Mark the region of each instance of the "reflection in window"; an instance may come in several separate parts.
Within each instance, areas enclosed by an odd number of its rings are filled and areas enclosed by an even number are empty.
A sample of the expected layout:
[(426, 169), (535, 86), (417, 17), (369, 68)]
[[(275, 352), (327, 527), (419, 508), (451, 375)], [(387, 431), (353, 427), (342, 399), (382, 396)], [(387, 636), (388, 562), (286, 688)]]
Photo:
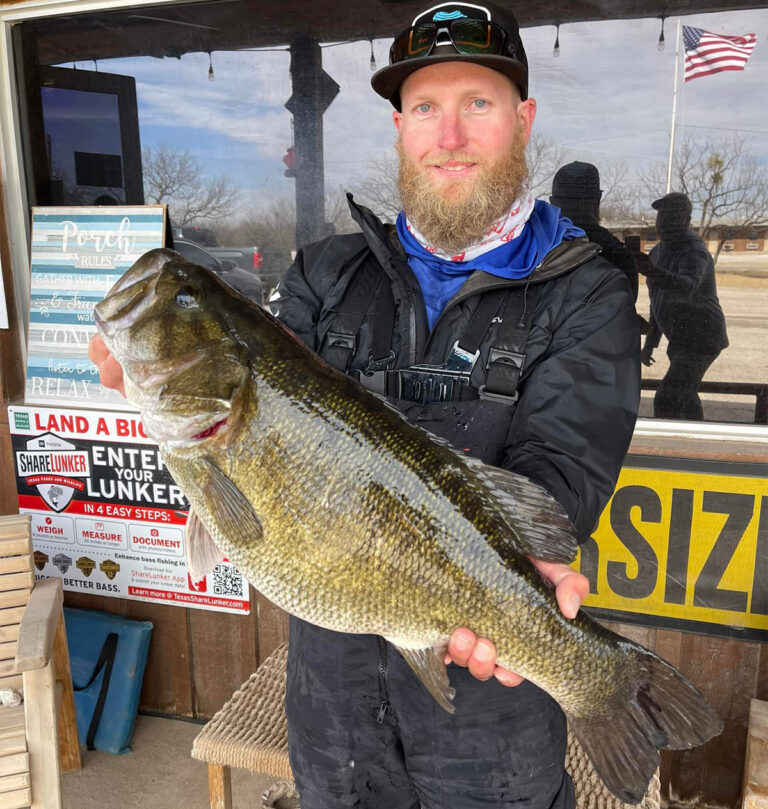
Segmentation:
[[(346, 209), (345, 190), (390, 222), (399, 210), (391, 108), (370, 89), (371, 69), (386, 65), (393, 6), (383, 0), (365, 0), (350, 22), (347, 4), (306, 4), (306, 14), (299, 22), (280, 4), (263, 4), (255, 15), (252, 3), (175, 4), (21, 23), (35, 49), (25, 54), (26, 85), (44, 87), (36, 106), (28, 97), (29, 170), (35, 177), (32, 204), (108, 199), (168, 203), (175, 232), (214, 251), (219, 247), (245, 248), (260, 256), (256, 269), (267, 292), (289, 265), (302, 239), (355, 229)], [(529, 61), (531, 95), (538, 100), (538, 113), (527, 155), (535, 195), (561, 197), (552, 186), (557, 170), (574, 162), (594, 166), (599, 180), (595, 227), (606, 229), (605, 249), (629, 267), (625, 256), (659, 255), (664, 246), (651, 203), (665, 194), (675, 60), (675, 18), (666, 19), (667, 48), (658, 50), (659, 19), (611, 20), (615, 4), (605, 4), (600, 22), (569, 21), (567, 5), (561, 9), (558, 59), (553, 58), (554, 24), (523, 28)], [(671, 189), (685, 193), (692, 203), (690, 227), (711, 257), (713, 286), (724, 317), (728, 343), (707, 366), (697, 390), (706, 420), (742, 421), (768, 420), (767, 380), (765, 311), (768, 307), (768, 150), (764, 109), (753, 100), (763, 96), (762, 77), (768, 69), (768, 48), (759, 42), (743, 72), (725, 72), (680, 83)], [(728, 35), (767, 29), (766, 9), (705, 14), (692, 3), (683, 23)], [(98, 84), (119, 76), (135, 85), (135, 108), (104, 93), (86, 93), (85, 87), (53, 89), (43, 74), (56, 66)], [(657, 388), (670, 370), (670, 336), (661, 328), (652, 366), (643, 367), (644, 386), (641, 415), (652, 416)], [(624, 270), (637, 289), (636, 307), (647, 332), (653, 325), (648, 276)], [(718, 318), (711, 314), (680, 326), (693, 346), (710, 340)], [(140, 176), (140, 190), (130, 191), (130, 167)], [(127, 117), (136, 126), (126, 145)], [(683, 288), (664, 294), (686, 298)], [(519, 9), (525, 27), (527, 7)]]

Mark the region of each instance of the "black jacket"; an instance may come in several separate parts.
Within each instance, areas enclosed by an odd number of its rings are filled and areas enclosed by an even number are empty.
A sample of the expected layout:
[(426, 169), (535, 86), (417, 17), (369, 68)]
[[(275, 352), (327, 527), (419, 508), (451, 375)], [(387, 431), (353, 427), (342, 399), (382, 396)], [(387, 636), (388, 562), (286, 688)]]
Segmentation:
[[(480, 271), (473, 273), (446, 307), (430, 334), (421, 290), (394, 231), (350, 199), (351, 212), (363, 231), (359, 234), (334, 236), (302, 249), (270, 301), (271, 311), (310, 347), (323, 354), (350, 281), (362, 266), (373, 267), (392, 291), (395, 308), (391, 368), (405, 368), (418, 363), (441, 364), (468, 323), (484, 292), (506, 287), (542, 285), (528, 337), (516, 406), (482, 399), (425, 405), (398, 400), (393, 403), (413, 422), (447, 439), (460, 450), (533, 479), (549, 490), (573, 518), (582, 541), (589, 535), (612, 492), (632, 434), (638, 410), (640, 385), (639, 335), (633, 302), (626, 276), (599, 255), (599, 247), (582, 238), (564, 243), (552, 250), (529, 278), (512, 282)], [(347, 372), (359, 373), (367, 367), (374, 342), (377, 294), (373, 294)], [(492, 324), (480, 346), (480, 355), (472, 373), (472, 384), (479, 388), (485, 383), (486, 367), (496, 327)]]
[(637, 300), (639, 286), (638, 273), (633, 255), (623, 242), (618, 239), (607, 229), (592, 221), (578, 222), (573, 222), (584, 230), (588, 239), (600, 246), (602, 256), (612, 263), (625, 274), (628, 280), (634, 301)]
[(683, 354), (706, 356), (716, 355), (728, 345), (725, 318), (717, 295), (714, 262), (703, 241), (694, 232), (687, 232), (655, 245), (650, 252), (652, 270), (647, 276), (651, 308), (651, 331), (646, 342), (655, 349), (663, 332), (669, 341), (668, 352), (670, 356)]

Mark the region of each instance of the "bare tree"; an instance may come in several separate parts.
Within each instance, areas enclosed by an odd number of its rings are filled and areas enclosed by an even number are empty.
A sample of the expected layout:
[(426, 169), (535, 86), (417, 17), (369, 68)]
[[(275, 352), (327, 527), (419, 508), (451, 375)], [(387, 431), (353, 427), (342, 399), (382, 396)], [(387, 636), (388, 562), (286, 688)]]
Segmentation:
[(630, 175), (627, 165), (623, 161), (603, 160), (598, 165), (602, 194), (600, 208), (600, 217), (606, 226), (631, 224), (636, 225), (646, 225), (646, 219), (642, 216), (640, 200), (641, 196), (637, 183)]
[(566, 160), (566, 152), (564, 147), (542, 134), (533, 132), (526, 149), (526, 158), (528, 166), (530, 186), (534, 197), (549, 198), (551, 191), (553, 176)]
[(195, 156), (188, 151), (164, 145), (144, 149), (142, 155), (145, 197), (148, 203), (168, 203), (174, 224), (182, 226), (201, 220), (219, 220), (231, 216), (237, 208), (240, 189), (225, 176), (211, 177), (205, 176)]
[(290, 196), (272, 198), (268, 205), (252, 208), (247, 215), (233, 222), (220, 222), (214, 228), (220, 244), (257, 246), (262, 258), (260, 273), (264, 289), (268, 290), (275, 286), (290, 265), (295, 251), (295, 237), (296, 225), (295, 200)]
[(401, 208), (400, 196), (397, 185), (398, 165), (398, 159), (395, 150), (391, 151), (370, 160), (367, 174), (364, 180), (352, 190), (356, 200), (370, 208), (375, 214), (385, 221), (394, 222)]
[(352, 218), (348, 203), (346, 191), (341, 186), (334, 192), (326, 193), (325, 206), (325, 220), (333, 229), (333, 233), (340, 234), (357, 232), (359, 228)]
[[(716, 141), (685, 137), (673, 162), (673, 188), (687, 194), (693, 206), (697, 232), (706, 241), (714, 230), (718, 230), (718, 243), (714, 258), (716, 262), (724, 243), (735, 235), (768, 224), (768, 168), (748, 152), (748, 141), (744, 136), (736, 135)], [(642, 178), (650, 199), (663, 194), (665, 189), (666, 167), (662, 164), (656, 164)]]

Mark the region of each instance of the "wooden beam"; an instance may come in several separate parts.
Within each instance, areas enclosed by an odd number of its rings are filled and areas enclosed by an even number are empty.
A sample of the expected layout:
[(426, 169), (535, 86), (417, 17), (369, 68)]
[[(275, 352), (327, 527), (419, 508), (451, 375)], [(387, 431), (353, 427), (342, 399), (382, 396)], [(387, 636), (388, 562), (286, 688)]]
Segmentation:
[(208, 764), (209, 786), (209, 793), (211, 809), (232, 809), (231, 776), (229, 767), (211, 763)]
[(63, 592), (61, 579), (48, 579), (39, 582), (32, 592), (21, 623), (16, 659), (17, 670), (22, 672), (41, 668), (47, 664), (52, 655), (54, 638), (63, 607)]
[[(10, 555), (14, 552), (9, 550), (7, 544), (4, 543), (0, 545), (0, 551), (3, 555), (0, 559), (0, 574), (16, 573), (32, 570), (32, 562), (31, 555), (27, 553), (19, 555)], [(15, 540), (14, 543), (21, 543), (21, 540)]]
[(31, 805), (31, 791), (29, 787), (24, 789), (16, 790), (2, 795), (2, 803), (0, 803), (0, 809), (25, 809)]
[(35, 575), (30, 569), (29, 571), (0, 575), (0, 590), (4, 591), (17, 589), (30, 588), (34, 586), (35, 582)]
[(62, 684), (63, 688), (58, 715), (58, 741), (60, 765), (62, 772), (71, 772), (80, 770), (82, 766), (82, 757), (77, 727), (71, 672), (64, 619), (62, 614), (59, 619), (54, 644), (54, 666), (57, 682)]
[(62, 809), (55, 709), (55, 682), (53, 664), (41, 668), (24, 671), (24, 704), (26, 720), (28, 750), (30, 758), (30, 773), (34, 787), (30, 809)]
[(0, 517), (0, 539), (28, 537), (31, 531), (31, 516), (27, 514), (22, 514), (14, 513)]
[(10, 755), (0, 758), (0, 776), (4, 776), (21, 772), (28, 772), (29, 768), (29, 758), (28, 753), (24, 752)]
[(26, 608), (25, 604), (21, 606), (3, 609), (0, 609), (0, 626), (6, 626), (20, 623), (23, 617)]
[(19, 589), (17, 590), (4, 591), (0, 592), (0, 610), (10, 607), (22, 607), (26, 605), (29, 599), (30, 589)]

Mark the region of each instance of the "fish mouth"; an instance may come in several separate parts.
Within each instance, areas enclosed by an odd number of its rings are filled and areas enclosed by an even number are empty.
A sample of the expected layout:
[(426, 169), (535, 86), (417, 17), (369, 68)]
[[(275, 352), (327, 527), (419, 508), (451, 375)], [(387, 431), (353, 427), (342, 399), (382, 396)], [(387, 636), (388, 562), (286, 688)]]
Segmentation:
[(228, 431), (231, 414), (226, 408), (193, 415), (175, 414), (166, 410), (162, 411), (142, 410), (142, 420), (149, 435), (159, 443), (179, 449), (196, 446), (204, 442), (223, 435)]
[(191, 437), (190, 441), (194, 442), (198, 442), (214, 436), (228, 423), (228, 417), (217, 421), (209, 427), (196, 434)]

